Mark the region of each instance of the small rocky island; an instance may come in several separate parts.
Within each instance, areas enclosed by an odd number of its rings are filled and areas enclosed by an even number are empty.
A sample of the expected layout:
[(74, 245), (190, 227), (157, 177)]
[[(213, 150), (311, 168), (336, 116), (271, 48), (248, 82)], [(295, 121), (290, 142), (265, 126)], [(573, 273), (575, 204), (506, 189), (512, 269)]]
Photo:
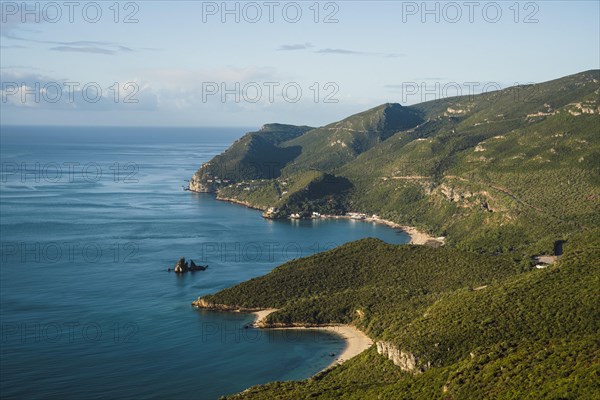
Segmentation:
[[(182, 273), (199, 271), (203, 271), (207, 269), (209, 265), (196, 265), (191, 258), (189, 264), (183, 256), (178, 261), (173, 270), (176, 273)], [(171, 270), (171, 268), (168, 268), (169, 273)]]

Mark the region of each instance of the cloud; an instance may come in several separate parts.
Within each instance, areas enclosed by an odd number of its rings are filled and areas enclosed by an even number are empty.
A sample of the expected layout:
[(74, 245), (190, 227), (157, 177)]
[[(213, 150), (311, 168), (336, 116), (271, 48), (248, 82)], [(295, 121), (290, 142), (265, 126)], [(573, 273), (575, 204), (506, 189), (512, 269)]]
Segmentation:
[(336, 48), (327, 48), (323, 49), (320, 49), (313, 52), (320, 54), (348, 55), (371, 56), (390, 58), (394, 58), (403, 57), (406, 55), (402, 53), (388, 53), (368, 52), (355, 50)]
[(345, 49), (333, 48), (324, 48), (326, 49), (322, 49), (315, 51), (315, 53), (324, 54), (335, 54), (354, 55), (362, 55), (369, 54), (364, 52)]
[(97, 47), (92, 47), (90, 46), (86, 47), (64, 46), (59, 46), (48, 49), (52, 51), (69, 52), (89, 53), (98, 54), (106, 54), (111, 55), (115, 54), (115, 51)]
[[(373, 56), (389, 58), (394, 58), (403, 57), (406, 55), (402, 53), (387, 53), (369, 52), (365, 51), (355, 50), (340, 48), (322, 48), (311, 51), (316, 54), (333, 55), (348, 55), (369, 56)], [(302, 44), (286, 44), (282, 45), (275, 50), (277, 51), (296, 51), (309, 50), (315, 47), (310, 43), (304, 43)]]
[[(158, 96), (161, 109), (173, 111), (192, 110), (211, 110), (215, 111), (227, 109), (233, 113), (243, 109), (263, 110), (272, 106), (272, 103), (285, 102), (283, 98), (283, 87), (289, 83), (302, 84), (296, 81), (294, 75), (287, 70), (281, 71), (271, 67), (261, 66), (238, 67), (229, 66), (220, 68), (199, 68), (191, 69), (183, 68), (149, 69), (138, 71), (141, 81), (146, 82)], [(312, 82), (302, 87), (306, 94)], [(313, 97), (306, 95), (302, 99), (308, 99)], [(250, 98), (257, 99), (252, 101), (246, 100)]]
[[(13, 14), (5, 12), (2, 12), (2, 19), (0, 25), (0, 36), (7, 36), (11, 32), (19, 30), (25, 30), (25, 26), (31, 23), (31, 21), (27, 19), (23, 23), (21, 20), (21, 16), (17, 13)], [(2, 10), (4, 11), (4, 6)]]
[(18, 45), (1, 45), (0, 48), (3, 49), (24, 49), (29, 47)]
[[(30, 47), (23, 45), (30, 43), (46, 45), (50, 45), (49, 50), (54, 51), (84, 53), (93, 54), (113, 55), (119, 53), (123, 53), (134, 52), (135, 50), (120, 43), (101, 41), (65, 41), (43, 40), (26, 37), (26, 36), (43, 34), (43, 32), (34, 28), (45, 22), (44, 21), (38, 22), (30, 18), (23, 21), (19, 15), (15, 14), (2, 15), (3, 20), (0, 26), (0, 37), (2, 37), (2, 44), (0, 48), (5, 49), (24, 49)], [(5, 44), (8, 41), (18, 42), (17, 43)]]
[(22, 109), (79, 111), (111, 111), (115, 110), (130, 111), (150, 111), (158, 109), (159, 101), (158, 95), (149, 85), (142, 83), (135, 79), (121, 80), (117, 88), (113, 83), (103, 85), (96, 82), (77, 82), (71, 79), (58, 78), (17, 69), (9, 70), (1, 69), (0, 74), (0, 95), (4, 107), (12, 107), (16, 109)]
[(306, 50), (313, 47), (314, 46), (310, 43), (307, 43), (303, 44), (288, 44), (282, 45), (276, 50), (279, 51), (289, 51), (302, 50)]
[[(85, 53), (111, 55), (119, 53), (125, 53), (134, 52), (135, 50), (131, 48), (115, 42), (95, 41), (61, 41), (43, 40), (31, 39), (11, 34), (6, 33), (1, 35), (7, 39), (24, 42), (53, 45), (55, 47), (50, 47), (49, 50), (53, 51)], [(18, 45), (14, 45), (14, 48), (25, 48), (22, 46)]]
[(120, 45), (117, 46), (117, 47), (120, 51), (125, 52), (133, 52), (136, 51), (128, 47)]
[(163, 88), (167, 88), (179, 91), (194, 91), (202, 88), (203, 83), (224, 82), (230, 86), (236, 83), (244, 84), (252, 82), (258, 82), (273, 81), (277, 82), (289, 79), (281, 75), (276, 69), (269, 67), (238, 67), (228, 66), (220, 68), (192, 69), (181, 68), (149, 69), (141, 72), (146, 80), (150, 82), (155, 82)]
[(41, 70), (41, 68), (32, 66), (20, 65), (8, 65), (6, 66), (0, 66), (0, 70), (4, 69), (5, 70)]

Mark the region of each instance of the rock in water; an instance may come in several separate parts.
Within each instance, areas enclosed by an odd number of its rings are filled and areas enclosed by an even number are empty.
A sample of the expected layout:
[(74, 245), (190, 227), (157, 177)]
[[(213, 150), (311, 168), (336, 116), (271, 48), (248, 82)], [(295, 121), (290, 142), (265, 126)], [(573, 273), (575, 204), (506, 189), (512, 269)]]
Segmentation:
[(204, 271), (209, 266), (207, 265), (203, 266), (201, 265), (197, 265), (192, 261), (194, 260), (190, 260), (190, 265), (189, 270), (193, 272), (194, 271)]
[(177, 263), (174, 269), (174, 272), (177, 273), (183, 273), (187, 272), (189, 268), (188, 263), (184, 260), (186, 259), (182, 257)]

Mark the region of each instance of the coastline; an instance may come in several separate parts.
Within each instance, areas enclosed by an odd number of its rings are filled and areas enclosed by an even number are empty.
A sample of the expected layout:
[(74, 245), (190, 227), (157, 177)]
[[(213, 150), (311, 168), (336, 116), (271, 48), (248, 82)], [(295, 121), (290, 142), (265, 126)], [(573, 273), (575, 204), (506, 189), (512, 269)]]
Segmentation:
[(245, 201), (239, 200), (232, 198), (220, 197), (216, 194), (215, 199), (219, 201), (229, 202), (230, 203), (244, 206), (248, 208), (264, 212), (267, 209), (253, 205), (250, 203)]
[[(344, 219), (367, 222), (371, 222), (384, 225), (394, 229), (398, 229), (403, 231), (409, 235), (411, 241), (407, 244), (420, 245), (428, 245), (434, 247), (442, 246), (445, 245), (445, 237), (434, 237), (423, 231), (411, 226), (403, 225), (377, 217), (367, 217), (360, 219), (355, 218), (349, 215), (321, 215), (320, 219)], [(244, 206), (248, 208), (264, 212), (266, 208), (257, 206), (245, 201), (240, 200), (233, 198), (221, 197), (217, 194), (214, 195), (216, 200)], [(190, 189), (188, 190), (195, 193), (212, 193), (210, 192), (201, 192)]]
[(251, 312), (256, 318), (253, 326), (257, 328), (264, 329), (284, 330), (297, 329), (320, 331), (324, 331), (332, 333), (341, 337), (347, 343), (343, 351), (336, 356), (330, 364), (320, 372), (327, 370), (335, 366), (340, 365), (371, 347), (374, 342), (364, 333), (352, 325), (335, 324), (320, 326), (302, 327), (304, 326), (282, 327), (264, 327), (264, 319), (271, 313), (278, 310), (274, 309), (267, 309), (259, 311)]
[(221, 201), (228, 202), (234, 204), (245, 206), (245, 207), (265, 212), (266, 208), (259, 207), (251, 204), (251, 203), (233, 198), (219, 197), (219, 193), (212, 191), (201, 191), (192, 189), (188, 185), (187, 191), (194, 193), (214, 194), (216, 200)]
[(360, 219), (354, 218), (348, 215), (322, 215), (321, 218), (326, 219), (346, 219), (367, 222), (371, 222), (388, 226), (388, 227), (401, 230), (408, 234), (411, 240), (408, 244), (421, 245), (444, 246), (445, 242), (445, 237), (434, 237), (414, 227), (400, 224), (377, 217), (367, 217)]
[[(331, 354), (332, 360), (326, 367), (317, 372), (313, 376), (342, 364), (368, 349), (376, 343), (359, 329), (352, 325), (336, 323), (317, 325), (294, 324), (287, 326), (269, 325), (265, 323), (267, 316), (278, 310), (273, 308), (259, 309), (232, 307), (207, 303), (203, 299), (199, 298), (191, 304), (195, 307), (226, 312), (239, 312), (253, 314), (255, 318), (251, 326), (256, 329), (285, 330), (308, 330), (326, 332), (337, 336), (344, 340), (346, 347), (338, 354)], [(362, 213), (349, 213), (345, 215), (318, 215), (318, 219), (343, 219), (381, 224), (393, 229), (397, 229), (406, 233), (411, 240), (407, 244), (437, 247), (445, 245), (445, 237), (435, 237), (414, 227), (401, 224), (375, 216), (368, 217)], [(263, 207), (256, 206), (246, 201), (239, 200), (234, 198), (220, 197), (216, 194), (214, 199), (242, 206), (260, 211), (266, 211)]]

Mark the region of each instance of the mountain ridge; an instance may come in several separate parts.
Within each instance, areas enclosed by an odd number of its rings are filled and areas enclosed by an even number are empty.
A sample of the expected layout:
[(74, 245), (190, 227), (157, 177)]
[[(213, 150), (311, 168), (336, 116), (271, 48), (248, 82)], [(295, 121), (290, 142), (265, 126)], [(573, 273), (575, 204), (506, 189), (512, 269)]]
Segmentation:
[[(232, 178), (209, 186), (202, 167), (191, 180), (190, 189), (216, 192), (222, 197), (250, 204), (262, 209), (275, 208), (270, 217), (285, 218), (293, 214), (310, 218), (314, 213), (343, 214), (350, 211), (376, 215), (399, 224), (415, 226), (436, 236), (449, 236), (450, 243), (485, 252), (551, 252), (555, 241), (565, 240), (570, 233), (599, 221), (594, 209), (595, 200), (600, 196), (596, 177), (600, 168), (595, 161), (600, 158), (597, 127), (600, 123), (600, 70), (591, 70), (538, 84), (507, 88), (495, 93), (439, 99), (410, 106), (387, 103), (319, 128), (285, 126), (283, 139), (274, 144), (265, 144), (251, 157), (256, 174), (232, 174)], [(334, 186), (343, 181), (340, 193), (310, 193), (312, 181), (322, 179), (324, 173)], [(230, 170), (250, 164), (235, 158), (236, 143), (228, 151), (214, 160), (235, 165)], [(291, 196), (295, 192), (303, 192), (306, 196)], [(517, 258), (526, 259), (526, 254), (515, 254)], [(575, 185), (575, 190), (560, 189)], [(485, 238), (494, 237), (495, 243)]]
[[(523, 88), (506, 88), (491, 102), (485, 95), (444, 99), (408, 107), (384, 104), (326, 127), (359, 124), (361, 128), (339, 140), (347, 144), (361, 135), (369, 138), (361, 151), (341, 153), (325, 164), (320, 148), (334, 137), (327, 129), (315, 128), (277, 144), (277, 149), (296, 149), (299, 153), (281, 162), (278, 177), (245, 180), (214, 186), (219, 198), (226, 197), (266, 210), (269, 218), (311, 218), (317, 213), (339, 214), (358, 211), (446, 236), (445, 247), (388, 244), (373, 238), (348, 243), (331, 250), (282, 264), (266, 275), (214, 293), (202, 293), (194, 303), (198, 308), (245, 311), (277, 308), (263, 322), (264, 327), (286, 327), (351, 324), (367, 334), (376, 345), (354, 358), (304, 381), (271, 383), (255, 386), (228, 399), (368, 398), (478, 399), (497, 398), (598, 398), (600, 394), (599, 297), (600, 239), (600, 70), (592, 70), (525, 88), (538, 96), (534, 101), (515, 101)], [(387, 109), (407, 119), (388, 125)]]

